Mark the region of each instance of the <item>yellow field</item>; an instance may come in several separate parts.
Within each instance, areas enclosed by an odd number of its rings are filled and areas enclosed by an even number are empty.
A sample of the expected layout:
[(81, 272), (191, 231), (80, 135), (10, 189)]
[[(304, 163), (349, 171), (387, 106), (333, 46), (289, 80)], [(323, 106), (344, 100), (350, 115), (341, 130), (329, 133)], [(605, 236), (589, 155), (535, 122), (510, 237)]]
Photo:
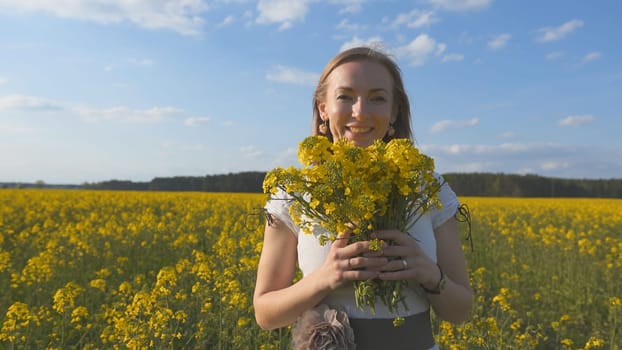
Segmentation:
[[(255, 194), (173, 193), (39, 190), (0, 190), (0, 348), (67, 349), (147, 349), (289, 349), (288, 329), (270, 332), (262, 331), (254, 324), (252, 301), (256, 265), (261, 247), (263, 221), (261, 209), (266, 196)], [(437, 338), (443, 349), (619, 349), (622, 342), (622, 200), (460, 198), (470, 207), (473, 221), (473, 253), (467, 240), (464, 244), (476, 297), (471, 321), (458, 327), (435, 321)], [(462, 224), (464, 238), (467, 224)]]

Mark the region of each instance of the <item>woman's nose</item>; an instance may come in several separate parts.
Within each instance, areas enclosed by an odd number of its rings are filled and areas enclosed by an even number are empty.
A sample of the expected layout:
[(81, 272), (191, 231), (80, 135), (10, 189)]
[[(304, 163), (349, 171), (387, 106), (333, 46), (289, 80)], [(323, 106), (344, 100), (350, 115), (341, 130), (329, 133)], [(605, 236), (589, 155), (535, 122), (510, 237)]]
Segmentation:
[(352, 116), (358, 119), (363, 118), (367, 116), (367, 104), (365, 100), (365, 99), (359, 97), (356, 101), (352, 106)]

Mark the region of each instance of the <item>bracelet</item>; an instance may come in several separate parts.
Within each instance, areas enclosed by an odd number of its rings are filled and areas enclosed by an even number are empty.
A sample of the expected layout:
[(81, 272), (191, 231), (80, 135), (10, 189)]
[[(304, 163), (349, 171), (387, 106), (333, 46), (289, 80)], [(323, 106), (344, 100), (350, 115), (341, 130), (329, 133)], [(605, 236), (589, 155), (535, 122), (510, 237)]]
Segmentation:
[(425, 288), (422, 284), (420, 285), (426, 293), (432, 294), (436, 294), (437, 295), (441, 293), (444, 288), (446, 281), (445, 275), (441, 267), (437, 264), (438, 269), (439, 267), (440, 274), (440, 278), (437, 284), (434, 289), (429, 289)]

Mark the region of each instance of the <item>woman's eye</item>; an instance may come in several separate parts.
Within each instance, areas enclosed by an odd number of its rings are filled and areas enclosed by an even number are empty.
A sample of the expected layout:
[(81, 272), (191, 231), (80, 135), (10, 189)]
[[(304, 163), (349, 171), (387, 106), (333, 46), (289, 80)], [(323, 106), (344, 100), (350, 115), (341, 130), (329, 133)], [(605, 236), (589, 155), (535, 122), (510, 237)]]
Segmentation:
[(382, 96), (376, 96), (371, 98), (371, 101), (377, 103), (385, 102), (386, 100), (386, 98)]
[(351, 100), (351, 97), (347, 95), (338, 95), (337, 98), (337, 100), (342, 100), (347, 101)]

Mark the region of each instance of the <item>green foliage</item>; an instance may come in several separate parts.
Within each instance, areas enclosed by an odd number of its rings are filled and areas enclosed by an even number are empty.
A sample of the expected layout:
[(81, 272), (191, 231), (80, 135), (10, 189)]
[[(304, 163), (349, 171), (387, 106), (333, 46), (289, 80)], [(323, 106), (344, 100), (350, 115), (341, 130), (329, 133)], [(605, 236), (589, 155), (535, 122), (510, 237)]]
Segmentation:
[(622, 198), (622, 179), (569, 179), (545, 177), (534, 175), (523, 175), (488, 173), (449, 173), (444, 175), (445, 179), (449, 182), (456, 193), (462, 196), (517, 197), (581, 197), (604, 198)]

